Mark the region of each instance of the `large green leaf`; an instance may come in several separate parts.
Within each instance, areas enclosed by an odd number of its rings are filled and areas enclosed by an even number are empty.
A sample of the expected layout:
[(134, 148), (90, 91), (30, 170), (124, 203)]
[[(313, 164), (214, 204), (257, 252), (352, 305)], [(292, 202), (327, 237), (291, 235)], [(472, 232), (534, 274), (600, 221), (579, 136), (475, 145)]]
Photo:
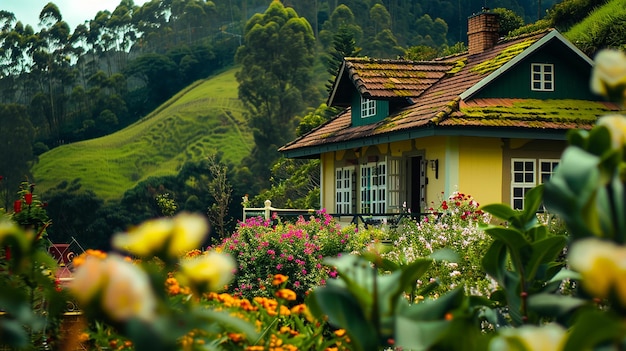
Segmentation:
[(311, 311), (320, 318), (327, 317), (330, 324), (337, 327), (345, 329), (350, 336), (353, 344), (356, 350), (367, 351), (374, 351), (378, 350), (378, 332), (365, 316), (361, 307), (351, 294), (346, 290), (340, 287), (327, 285), (316, 289), (311, 293), (310, 302)]
[(555, 318), (564, 316), (583, 306), (589, 301), (569, 296), (558, 295), (554, 294), (543, 293), (541, 294), (535, 294), (528, 297), (527, 302), (528, 309), (534, 311), (544, 317), (553, 317)]
[(496, 217), (510, 222), (513, 218), (517, 216), (519, 213), (511, 208), (511, 207), (504, 204), (489, 204), (481, 207), (481, 211), (482, 210)]
[(574, 325), (571, 330), (565, 346), (564, 351), (568, 351), (591, 350), (603, 343), (607, 342), (611, 342), (623, 339), (626, 334), (626, 328), (622, 319), (615, 315), (594, 309), (589, 309), (577, 315), (575, 321)]
[(531, 189), (525, 194), (524, 199), (524, 208), (522, 212), (521, 220), (525, 230), (536, 224), (536, 214), (538, 210), (542, 203), (543, 193), (543, 185), (539, 185)]
[(514, 228), (509, 228), (498, 226), (488, 226), (484, 231), (495, 239), (504, 242), (509, 249), (513, 251), (522, 250), (530, 244), (526, 238), (521, 232)]
[(494, 279), (503, 287), (504, 281), (504, 274), (506, 270), (506, 263), (507, 253), (505, 244), (501, 241), (494, 241), (488, 249), (485, 255), (482, 260), (482, 265), (484, 270), (488, 274)]
[(525, 279), (528, 281), (533, 281), (540, 265), (548, 263), (555, 260), (557, 256), (561, 253), (566, 244), (566, 237), (558, 235), (546, 238), (535, 242), (531, 244), (532, 248), (532, 253), (529, 260), (525, 263)]

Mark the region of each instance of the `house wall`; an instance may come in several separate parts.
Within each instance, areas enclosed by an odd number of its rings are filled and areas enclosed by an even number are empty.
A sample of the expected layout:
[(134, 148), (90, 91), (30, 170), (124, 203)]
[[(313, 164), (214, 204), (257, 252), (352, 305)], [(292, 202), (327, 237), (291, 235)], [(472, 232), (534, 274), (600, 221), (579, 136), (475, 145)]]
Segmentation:
[(498, 203), (502, 202), (502, 176), (503, 156), (502, 147), (504, 142), (499, 138), (460, 137), (459, 145), (459, 183), (458, 190), (463, 193), (472, 195), (476, 201), (482, 204), (494, 203)]
[(334, 180), (334, 167), (335, 153), (326, 153), (321, 155), (321, 183), (320, 188), (321, 194), (321, 208), (327, 209), (330, 213), (334, 212), (335, 205)]
[[(456, 191), (471, 195), (481, 204), (496, 203), (511, 203), (511, 159), (516, 158), (547, 159), (559, 159), (566, 143), (563, 141), (454, 136), (436, 136), (340, 151), (326, 153), (321, 156), (322, 174), (322, 207), (334, 214), (336, 206), (335, 200), (335, 168), (361, 165), (384, 158), (402, 158), (404, 166), (408, 165), (411, 157), (420, 156), (427, 160), (426, 169), (426, 208), (439, 205), (441, 200), (445, 199)], [(406, 191), (410, 183), (416, 180), (403, 178), (402, 191)], [(355, 167), (356, 186), (358, 187), (358, 167)], [(434, 160), (438, 160), (438, 171), (434, 164)], [(355, 189), (356, 197), (360, 193)], [(403, 172), (407, 172), (406, 167)]]
[(552, 159), (556, 160), (560, 159), (562, 153), (567, 145), (566, 141), (552, 140), (539, 140), (517, 139), (504, 139), (502, 147), (503, 152), (502, 175), (502, 197), (501, 202), (510, 204), (511, 194), (511, 159), (515, 158), (534, 159)]

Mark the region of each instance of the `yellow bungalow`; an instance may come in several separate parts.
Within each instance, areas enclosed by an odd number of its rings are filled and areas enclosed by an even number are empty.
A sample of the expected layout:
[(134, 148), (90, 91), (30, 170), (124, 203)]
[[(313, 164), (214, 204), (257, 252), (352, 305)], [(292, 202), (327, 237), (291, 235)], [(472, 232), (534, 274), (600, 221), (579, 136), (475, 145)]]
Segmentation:
[(414, 212), (421, 212), (456, 191), (470, 194), (480, 203), (508, 202), (513, 208), (522, 208), (526, 191), (550, 177), (566, 144), (566, 131), (573, 128), (590, 128), (598, 117), (618, 108), (589, 93), (592, 60), (573, 45), (555, 29), (508, 39), (498, 39), (496, 14), (484, 12), (469, 18), (468, 52), (429, 61), (388, 60), (365, 58), (345, 58), (328, 99), (328, 105), (345, 107), (344, 111), (326, 123), (282, 147), (280, 151), (288, 158), (321, 158), (321, 207), (337, 214), (365, 213), (371, 215), (401, 212), (404, 206)]

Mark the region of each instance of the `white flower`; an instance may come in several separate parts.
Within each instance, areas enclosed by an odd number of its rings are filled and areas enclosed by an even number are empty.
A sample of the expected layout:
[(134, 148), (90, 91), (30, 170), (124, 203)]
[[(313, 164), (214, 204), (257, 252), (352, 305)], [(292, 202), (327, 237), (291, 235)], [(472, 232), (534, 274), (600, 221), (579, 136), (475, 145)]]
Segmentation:
[(625, 97), (626, 79), (626, 55), (622, 52), (618, 50), (602, 50), (595, 56), (595, 63), (592, 74), (591, 81), (591, 90), (595, 93), (605, 96), (609, 96), (614, 95), (613, 91), (615, 90), (619, 92), (622, 99)]
[[(155, 317), (156, 309), (156, 298), (151, 288), (147, 274), (139, 268), (117, 255), (111, 255), (104, 259), (91, 256), (87, 258), (83, 264), (78, 267), (74, 273), (74, 278), (69, 285), (69, 290), (82, 305), (89, 305), (95, 302), (114, 321), (122, 322), (132, 318), (136, 318), (148, 321)], [(100, 297), (99, 301), (93, 300)]]
[(102, 306), (104, 310), (113, 320), (120, 321), (124, 321), (133, 318), (137, 318), (147, 321), (152, 320), (155, 316), (157, 301), (151, 288), (147, 274), (139, 268), (131, 263), (124, 261), (120, 256), (112, 256), (107, 259), (108, 281), (103, 290), (102, 301)]
[(499, 335), (490, 341), (489, 348), (490, 351), (509, 351), (520, 350), (520, 346), (526, 351), (556, 351), (563, 350), (566, 339), (566, 330), (560, 326), (555, 324), (550, 324), (539, 327), (527, 325), (517, 328), (502, 329)]

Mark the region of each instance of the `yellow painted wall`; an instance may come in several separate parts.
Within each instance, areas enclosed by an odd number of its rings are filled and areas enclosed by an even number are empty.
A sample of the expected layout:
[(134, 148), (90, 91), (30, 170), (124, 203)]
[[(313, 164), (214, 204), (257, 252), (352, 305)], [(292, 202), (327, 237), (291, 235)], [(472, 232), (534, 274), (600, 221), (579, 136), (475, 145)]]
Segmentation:
[(333, 213), (335, 212), (335, 202), (334, 165), (334, 160), (335, 156), (334, 153), (326, 153), (321, 155), (321, 177), (322, 181), (321, 188), (321, 208), (327, 209), (328, 212)]
[[(419, 150), (426, 150), (425, 156), (426, 160), (439, 160), (439, 167), (438, 178), (436, 178), (436, 172), (432, 168), (430, 162), (427, 165), (426, 176), (428, 179), (428, 183), (426, 186), (426, 207), (431, 207), (431, 203), (438, 204), (444, 195), (442, 192), (446, 192), (445, 188), (446, 184), (446, 172), (450, 170), (451, 166), (446, 164), (446, 152), (448, 137), (429, 137), (427, 138), (415, 139), (415, 148)], [(445, 194), (446, 198), (449, 194)]]
[(476, 201), (482, 204), (495, 203), (500, 203), (502, 200), (502, 174), (503, 170), (502, 159), (502, 141), (498, 138), (461, 137), (459, 144), (459, 178), (458, 191), (463, 193), (472, 195)]

